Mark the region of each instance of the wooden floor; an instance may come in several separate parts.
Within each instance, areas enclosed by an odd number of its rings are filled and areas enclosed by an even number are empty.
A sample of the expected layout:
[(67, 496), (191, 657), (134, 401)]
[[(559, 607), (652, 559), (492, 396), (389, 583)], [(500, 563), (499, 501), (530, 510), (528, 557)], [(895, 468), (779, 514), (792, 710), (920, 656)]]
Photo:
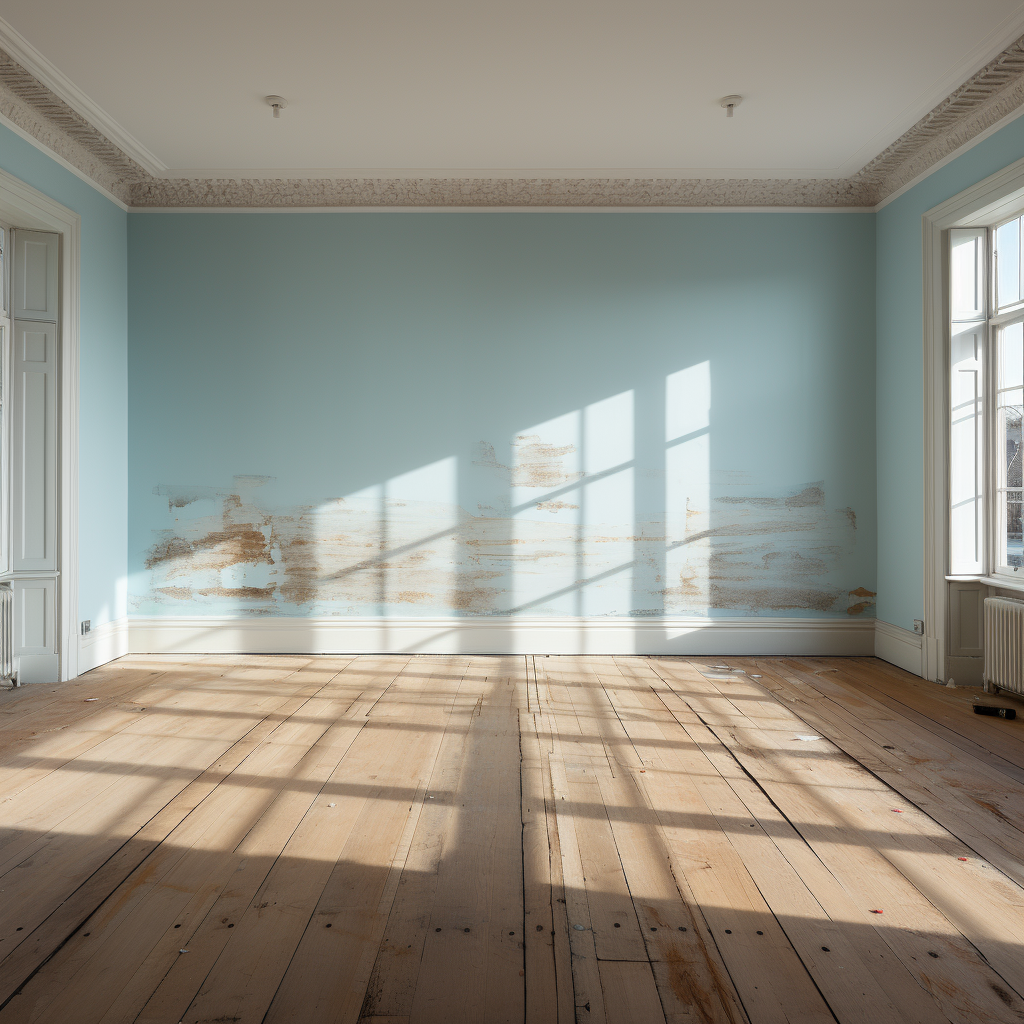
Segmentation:
[(0, 1023), (203, 1022), (671, 1022), (1024, 1022), (1024, 725), (971, 714), (980, 691), (939, 688), (873, 659), (737, 659), (605, 658), (535, 657), (132, 657), (64, 685), (0, 694)]

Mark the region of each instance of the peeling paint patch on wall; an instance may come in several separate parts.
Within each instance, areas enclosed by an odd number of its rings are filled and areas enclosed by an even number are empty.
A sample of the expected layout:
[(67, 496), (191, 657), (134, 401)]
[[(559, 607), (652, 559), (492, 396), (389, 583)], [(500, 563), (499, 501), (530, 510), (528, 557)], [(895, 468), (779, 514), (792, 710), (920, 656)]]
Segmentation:
[(775, 495), (725, 494), (712, 499), (709, 509), (687, 509), (684, 535), (669, 539), (669, 546), (685, 553), (677, 579), (665, 589), (666, 607), (678, 611), (700, 607), (755, 612), (809, 611), (836, 612), (846, 595), (845, 588), (835, 582), (835, 571), (854, 550), (856, 539), (856, 516), (851, 508), (829, 508), (822, 483), (815, 483), (788, 494)]
[[(314, 610), (321, 614), (465, 615), (576, 614), (584, 594), (588, 614), (633, 615), (653, 606), (668, 614), (807, 612), (861, 614), (871, 606), (872, 592), (836, 583), (837, 572), (856, 544), (856, 517), (851, 508), (830, 508), (820, 482), (780, 496), (721, 494), (705, 509), (688, 509), (683, 537), (674, 537), (664, 518), (592, 525), (580, 521), (580, 504), (561, 500), (531, 503), (531, 515), (473, 514), (454, 504), (362, 494), (297, 507), (275, 508), (260, 495), (269, 477), (238, 477), (229, 489), (159, 486), (171, 522), (154, 537), (144, 560), (150, 579), (144, 605), (217, 607), (225, 602), (248, 614), (286, 614)], [(684, 555), (675, 581), (633, 571), (643, 562), (656, 569), (674, 549)], [(557, 486), (570, 475), (552, 455), (543, 478)], [(637, 583), (647, 577), (656, 582), (638, 602)]]

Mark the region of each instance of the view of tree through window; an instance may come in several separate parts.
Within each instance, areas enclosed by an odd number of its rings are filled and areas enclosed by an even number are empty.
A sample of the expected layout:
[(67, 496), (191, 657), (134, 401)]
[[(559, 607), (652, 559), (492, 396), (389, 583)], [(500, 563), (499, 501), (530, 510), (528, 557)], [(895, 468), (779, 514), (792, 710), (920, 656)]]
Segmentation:
[(1024, 485), (1022, 472), (1021, 432), (1022, 412), (1020, 407), (1006, 408), (1005, 417), (1005, 442), (1007, 494), (1006, 501), (1006, 533), (1007, 565), (1020, 566), (1024, 563), (1024, 544), (1022, 544), (1022, 510), (1021, 489)]
[(1024, 473), (1022, 469), (1022, 419), (1024, 415), (1024, 323), (1018, 321), (998, 329), (998, 449), (1004, 453), (998, 484), (1001, 545), (1004, 545), (1004, 557), (1000, 560), (1003, 565), (1017, 567), (1024, 565), (1024, 541), (1022, 537), (1022, 515), (1024, 495)]

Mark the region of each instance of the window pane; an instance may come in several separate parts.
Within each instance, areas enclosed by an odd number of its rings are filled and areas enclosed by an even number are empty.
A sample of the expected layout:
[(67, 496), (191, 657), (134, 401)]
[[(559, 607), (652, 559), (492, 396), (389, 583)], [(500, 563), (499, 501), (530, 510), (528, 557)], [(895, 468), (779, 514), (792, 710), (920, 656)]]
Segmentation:
[(1000, 390), (1024, 386), (1024, 323), (1018, 323), (1007, 326), (999, 332), (999, 379), (998, 386)]
[(1005, 525), (1006, 565), (1016, 567), (1024, 566), (1024, 542), (1022, 542), (1022, 509), (1024, 509), (1021, 492), (1008, 492), (1005, 496), (1005, 510), (1004, 519)]
[(1020, 219), (1009, 222), (996, 230), (997, 305), (1001, 308), (1020, 300)]
[(1022, 476), (1022, 469), (1021, 434), (1022, 406), (1004, 408), (1004, 415), (1003, 444), (1005, 455), (1005, 486), (1009, 488), (1024, 488), (1024, 476)]
[(951, 239), (951, 306), (953, 320), (970, 319), (983, 315), (983, 304), (982, 297), (979, 293), (982, 276), (980, 266), (982, 249), (981, 242), (983, 236), (973, 233), (966, 235), (953, 232)]

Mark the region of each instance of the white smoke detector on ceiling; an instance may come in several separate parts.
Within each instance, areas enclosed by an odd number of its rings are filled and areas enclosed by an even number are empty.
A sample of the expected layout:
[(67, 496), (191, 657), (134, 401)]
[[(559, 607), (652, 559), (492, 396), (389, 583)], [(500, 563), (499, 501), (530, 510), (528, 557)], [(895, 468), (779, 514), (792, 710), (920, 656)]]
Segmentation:
[(277, 95), (270, 95), (265, 97), (265, 101), (273, 110), (273, 116), (277, 119), (280, 115), (280, 111), (285, 108), (288, 104), (286, 99)]
[(734, 109), (742, 102), (743, 96), (733, 94), (723, 97), (720, 101), (720, 105), (727, 110), (727, 117), (733, 117)]

